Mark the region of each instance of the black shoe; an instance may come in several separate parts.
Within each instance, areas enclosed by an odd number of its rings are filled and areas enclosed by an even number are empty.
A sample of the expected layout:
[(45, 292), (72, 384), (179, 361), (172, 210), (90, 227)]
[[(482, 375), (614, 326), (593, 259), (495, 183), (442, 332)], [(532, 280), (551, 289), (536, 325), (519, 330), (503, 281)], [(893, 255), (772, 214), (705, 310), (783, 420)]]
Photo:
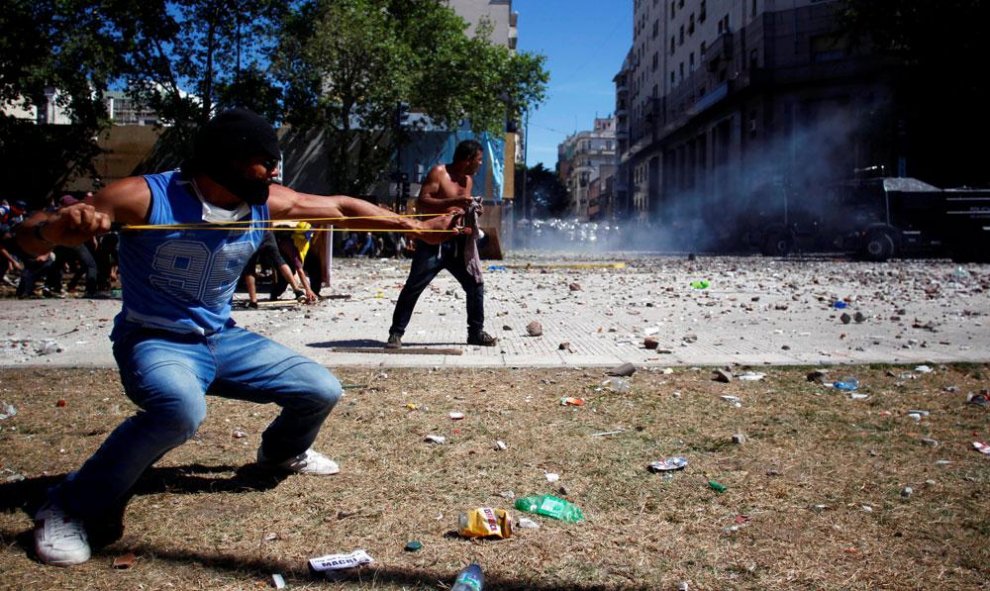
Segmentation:
[(246, 305), (247, 308), (254, 309), (258, 309), (259, 305), (257, 301), (248, 301)]
[(479, 333), (469, 334), (466, 344), (489, 347), (494, 346), (499, 342), (497, 338), (490, 335), (484, 331), (480, 331)]
[(385, 345), (385, 349), (402, 349), (401, 335), (391, 332)]

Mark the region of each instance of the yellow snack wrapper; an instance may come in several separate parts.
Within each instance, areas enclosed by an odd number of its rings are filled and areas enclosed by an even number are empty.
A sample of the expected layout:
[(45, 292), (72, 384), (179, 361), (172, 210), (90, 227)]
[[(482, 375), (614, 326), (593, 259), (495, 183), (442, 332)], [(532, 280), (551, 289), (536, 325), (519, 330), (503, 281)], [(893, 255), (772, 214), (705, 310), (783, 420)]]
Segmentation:
[(511, 534), (511, 518), (508, 512), (502, 509), (496, 509), (485, 507), (481, 507), (460, 515), (460, 524), (459, 535), (466, 537), (492, 537), (500, 539), (510, 538)]

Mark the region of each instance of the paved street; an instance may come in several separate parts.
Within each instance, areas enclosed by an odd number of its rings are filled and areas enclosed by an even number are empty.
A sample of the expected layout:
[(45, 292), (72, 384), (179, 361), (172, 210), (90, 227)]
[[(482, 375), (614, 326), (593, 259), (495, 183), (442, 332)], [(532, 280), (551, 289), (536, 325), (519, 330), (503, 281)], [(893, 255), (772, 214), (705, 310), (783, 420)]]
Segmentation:
[[(423, 294), (404, 339), (406, 353), (383, 353), (393, 305), (408, 271), (409, 261), (352, 259), (335, 260), (333, 285), (321, 294), (333, 297), (313, 306), (300, 306), (289, 301), (263, 302), (260, 310), (237, 309), (234, 314), (239, 325), (261, 332), (329, 366), (442, 367), (484, 367), (611, 366), (628, 361), (640, 366), (724, 365), (985, 362), (990, 360), (990, 265), (957, 265), (948, 261), (899, 261), (877, 264), (811, 258), (782, 260), (759, 257), (607, 256), (581, 257), (519, 254), (502, 261), (486, 261), (486, 329), (501, 340), (496, 348), (467, 347), (463, 293), (452, 277), (444, 273)], [(114, 366), (107, 334), (120, 302), (91, 300), (7, 300), (3, 307), (2, 366)], [(535, 321), (542, 325), (543, 336), (529, 336), (526, 326)], [(451, 349), (462, 354), (415, 354), (424, 349)], [(656, 340), (656, 349), (645, 347), (648, 338)], [(698, 281), (708, 281), (707, 288), (691, 287)]]

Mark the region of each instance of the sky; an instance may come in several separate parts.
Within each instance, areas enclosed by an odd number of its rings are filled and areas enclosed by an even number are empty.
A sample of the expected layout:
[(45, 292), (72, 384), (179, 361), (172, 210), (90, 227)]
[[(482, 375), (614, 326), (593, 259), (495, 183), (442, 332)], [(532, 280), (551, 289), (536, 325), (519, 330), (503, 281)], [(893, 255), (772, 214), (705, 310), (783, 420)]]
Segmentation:
[(557, 145), (573, 132), (592, 129), (595, 116), (604, 117), (611, 115), (615, 108), (615, 90), (613, 78), (618, 72), (632, 42), (633, 0), (513, 0), (512, 10), (519, 13), (517, 50), (546, 56), (545, 66), (550, 74), (546, 101), (529, 115), (526, 160), (528, 167), (541, 162), (552, 171), (557, 161)]

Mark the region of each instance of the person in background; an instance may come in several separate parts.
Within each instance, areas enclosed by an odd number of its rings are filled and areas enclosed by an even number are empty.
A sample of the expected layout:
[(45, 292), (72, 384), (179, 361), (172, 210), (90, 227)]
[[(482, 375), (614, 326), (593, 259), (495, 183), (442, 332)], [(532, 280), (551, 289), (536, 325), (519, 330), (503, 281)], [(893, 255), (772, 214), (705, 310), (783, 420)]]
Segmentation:
[(361, 247), (358, 253), (357, 252), (358, 256), (366, 256), (370, 257), (374, 256), (375, 244), (374, 238), (370, 232), (366, 232), (364, 238), (363, 238)]
[[(498, 340), (484, 331), (484, 285), (480, 277), (470, 271), (468, 265), (470, 250), (476, 245), (477, 233), (450, 239), (438, 245), (429, 244), (420, 239), (415, 241), (414, 252), (409, 274), (396, 302), (386, 348), (397, 349), (402, 347), (402, 339), (419, 297), (432, 280), (445, 269), (455, 277), (465, 291), (467, 308), (468, 345), (494, 346)], [(466, 140), (459, 143), (455, 149), (452, 162), (433, 166), (423, 184), (417, 200), (417, 211), (429, 214), (463, 213), (471, 208), (480, 209), (472, 196), (473, 176), (482, 167), (483, 151), (478, 141)]]
[[(45, 294), (55, 297), (63, 297), (63, 272), (68, 271), (72, 274), (67, 286), (67, 291), (73, 291), (80, 281), (84, 279), (84, 298), (94, 298), (97, 294), (98, 267), (95, 256), (99, 241), (95, 237), (87, 243), (72, 247), (58, 246), (54, 248), (55, 262), (48, 270), (43, 290)], [(72, 206), (80, 201), (67, 194), (61, 197), (56, 204), (56, 208)]]
[(273, 232), (267, 231), (258, 249), (248, 262), (242, 275), (249, 298), (247, 306), (254, 309), (258, 308), (257, 283), (257, 267), (259, 263), (270, 270), (274, 274), (279, 274), (273, 277), (273, 289), (279, 275), (285, 284), (291, 287), (297, 300), (305, 300), (305, 293), (299, 286), (290, 268), (282, 257)]
[(7, 273), (13, 270), (20, 271), (23, 269), (23, 263), (13, 254), (12, 250), (17, 250), (10, 247), (13, 241), (13, 233), (9, 225), (0, 223), (0, 277), (4, 284), (16, 288), (17, 284), (14, 278), (8, 277)]
[[(318, 294), (313, 290), (305, 269), (305, 261), (308, 254), (313, 233), (309, 222), (297, 222), (293, 231), (278, 231), (275, 236), (279, 251), (292, 272), (294, 278), (300, 287), (302, 292), (301, 297), (297, 295), (297, 300), (303, 303), (311, 304), (318, 301)], [(278, 298), (284, 291), (287, 284), (282, 281), (277, 281), (273, 288), (271, 296), (273, 300)]]

